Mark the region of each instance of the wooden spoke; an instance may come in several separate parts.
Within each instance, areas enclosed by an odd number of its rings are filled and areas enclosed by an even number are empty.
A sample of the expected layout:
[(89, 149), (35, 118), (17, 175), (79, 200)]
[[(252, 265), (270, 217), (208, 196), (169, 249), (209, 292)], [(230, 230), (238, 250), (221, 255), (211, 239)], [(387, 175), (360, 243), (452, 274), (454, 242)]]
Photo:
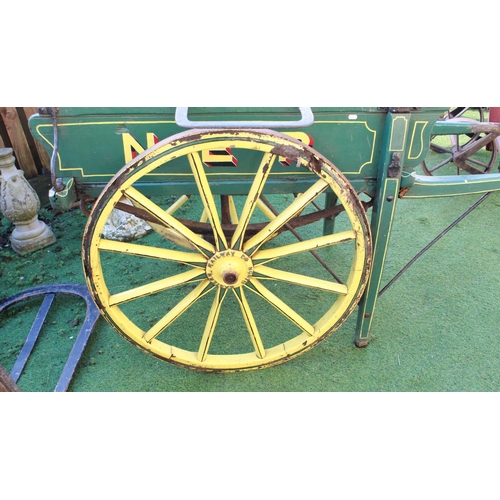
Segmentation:
[(320, 279), (314, 278), (307, 276), (278, 270), (261, 265), (255, 267), (255, 271), (263, 276), (279, 281), (290, 283), (313, 288), (342, 295), (347, 295), (348, 290), (346, 285), (335, 283)]
[(314, 326), (310, 324), (305, 320), (291, 308), (264, 286), (262, 284), (259, 280), (252, 278), (250, 282), (256, 290), (249, 287), (250, 290), (254, 291), (279, 311), (279, 312), (293, 323), (311, 336), (314, 335)]
[(319, 237), (275, 248), (265, 249), (267, 250), (259, 250), (254, 254), (253, 259), (255, 261), (264, 261), (268, 262), (280, 258), (308, 251), (315, 250), (325, 247), (341, 243), (355, 240), (356, 234), (354, 230), (349, 230), (343, 232)]
[(170, 205), (166, 211), (166, 212), (171, 215), (174, 213), (189, 200), (191, 196), (189, 195), (181, 195), (171, 206)]
[(110, 306), (121, 304), (133, 300), (160, 292), (183, 284), (189, 283), (204, 274), (204, 269), (192, 269), (192, 270), (160, 280), (122, 292), (110, 296), (108, 301)]
[(261, 359), (263, 359), (265, 355), (265, 350), (253, 315), (250, 307), (247, 300), (242, 286), (238, 288), (233, 290), (233, 291), (238, 301), (251, 339), (257, 356)]
[[(129, 213), (147, 222), (151, 229), (164, 238), (180, 246), (194, 250), (196, 248), (189, 240), (182, 236), (177, 232), (167, 227), (162, 223), (159, 224), (157, 218), (153, 217), (142, 209), (138, 203), (133, 203), (129, 198), (128, 200), (125, 196), (116, 204), (115, 209)], [(190, 196), (183, 195), (164, 211), (171, 215), (174, 213), (189, 200)], [(159, 211), (163, 210), (159, 207), (157, 207)]]
[(209, 219), (209, 214), (207, 210), (208, 209), (204, 209), (200, 218), (200, 222), (202, 223), (206, 223)]
[(207, 321), (198, 352), (198, 358), (201, 362), (205, 361), (210, 345), (217, 322), (222, 304), (227, 293), (227, 289), (222, 292), (220, 288), (216, 288), (216, 295), (212, 304)]
[(240, 217), (240, 220), (231, 240), (231, 248), (241, 249), (244, 235), (250, 221), (252, 215), (257, 205), (257, 201), (261, 194), (264, 186), (276, 157), (276, 156), (270, 153), (266, 153), (263, 158), (257, 171)]
[(476, 165), (483, 168), (483, 170), (479, 169), (474, 169), (476, 171), (473, 173), (484, 173), (484, 169), (485, 169), (489, 168), (489, 164), (485, 162), (475, 158), (470, 157), (469, 160), (468, 158), (469, 164), (473, 164), (474, 165), (470, 165), (473, 169), (475, 165)]
[(451, 163), (453, 160), (453, 156), (450, 156), (433, 167), (431, 168), (426, 169), (431, 173), (447, 164)]
[(238, 224), (238, 220), (239, 220), (233, 196), (229, 196), (229, 207), (231, 223), (234, 224)]
[(150, 246), (136, 244), (128, 242), (101, 239), (98, 244), (99, 250), (104, 251), (151, 258), (168, 261), (183, 263), (189, 265), (206, 264), (207, 258), (203, 255), (198, 253), (159, 248)]
[(163, 210), (141, 193), (131, 186), (124, 194), (128, 199), (145, 211), (152, 217), (157, 220), (158, 224), (163, 225), (173, 230), (183, 238), (190, 242), (198, 251), (205, 255), (214, 253), (215, 249), (214, 245), (197, 235), (172, 216)]
[(284, 210), (263, 229), (244, 243), (243, 249), (248, 255), (252, 255), (258, 248), (271, 238), (286, 224), (294, 217), (303, 211), (306, 206), (324, 192), (328, 188), (328, 184), (325, 180), (320, 179), (305, 192), (296, 198), (293, 203)]
[(228, 248), (226, 238), (223, 231), (214, 198), (211, 191), (205, 172), (204, 166), (198, 153), (192, 153), (188, 155), (189, 162), (204, 206), (208, 214), (214, 233), (217, 251)]
[(432, 144), (431, 148), (434, 152), (441, 153), (453, 154), (453, 150), (449, 148), (440, 145), (434, 144)]
[[(203, 296), (206, 289), (210, 284), (210, 280), (205, 279), (183, 299), (175, 306), (159, 321), (147, 332), (143, 336), (144, 340), (149, 343), (177, 319), (198, 300)], [(210, 288), (206, 293), (211, 290)]]
[(272, 220), (276, 218), (277, 214), (272, 211), (264, 202), (261, 197), (256, 201), (257, 207), (269, 220)]

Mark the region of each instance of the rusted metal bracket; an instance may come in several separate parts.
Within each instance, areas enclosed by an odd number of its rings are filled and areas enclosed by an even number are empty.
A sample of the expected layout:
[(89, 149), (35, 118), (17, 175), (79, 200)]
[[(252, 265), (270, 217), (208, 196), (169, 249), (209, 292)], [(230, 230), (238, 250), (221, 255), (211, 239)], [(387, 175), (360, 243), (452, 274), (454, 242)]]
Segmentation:
[(58, 114), (59, 110), (59, 108), (55, 107), (38, 107), (37, 110), (38, 114), (39, 114), (43, 116), (53, 116)]
[(399, 153), (393, 153), (392, 159), (391, 163), (388, 168), (387, 178), (395, 178), (399, 177), (401, 171), (401, 167), (400, 162), (401, 154)]
[(10, 374), (14, 384), (19, 379), (37, 340), (56, 294), (69, 294), (76, 295), (84, 299), (86, 303), (86, 316), (54, 391), (55, 392), (65, 392), (68, 388), (84, 349), (100, 315), (99, 311), (93, 302), (86, 286), (75, 284), (55, 284), (36, 287), (7, 298), (0, 300), (0, 313), (11, 306), (27, 299), (44, 295), (44, 299), (22, 349)]

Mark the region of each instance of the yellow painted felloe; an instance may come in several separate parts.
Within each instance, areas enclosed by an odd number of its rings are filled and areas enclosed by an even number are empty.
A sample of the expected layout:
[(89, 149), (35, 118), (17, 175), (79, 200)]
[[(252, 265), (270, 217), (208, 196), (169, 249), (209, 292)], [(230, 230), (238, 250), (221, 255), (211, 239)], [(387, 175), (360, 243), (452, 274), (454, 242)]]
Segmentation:
[[(83, 261), (87, 283), (106, 320), (124, 337), (143, 350), (163, 360), (188, 368), (204, 371), (238, 371), (262, 368), (281, 363), (306, 351), (337, 329), (350, 314), (360, 299), (370, 272), (371, 258), (371, 239), (365, 212), (355, 192), (343, 175), (324, 157), (299, 141), (276, 132), (251, 130), (191, 131), (160, 142), (154, 148), (140, 155), (117, 175), (122, 182), (118, 190), (112, 181), (102, 192), (86, 225)], [(139, 192), (136, 185), (146, 175), (181, 155), (187, 157), (213, 232), (213, 242), (190, 229), (176, 217), (176, 210), (164, 210)], [(213, 194), (212, 180), (207, 177), (202, 159), (205, 150), (229, 150), (233, 153), (239, 149), (248, 149), (262, 152), (260, 165), (239, 213), (229, 189), (231, 220), (236, 227), (230, 235), (225, 233)], [(157, 226), (168, 229), (188, 244), (188, 250), (153, 247), (146, 244), (112, 242), (102, 238), (102, 230), (112, 211), (123, 195), (129, 200)], [(331, 189), (344, 207), (351, 228), (332, 235), (313, 237), (297, 243), (269, 246), (269, 242), (296, 216), (308, 210), (319, 196)], [(319, 178), (315, 183), (276, 216), (260, 201), (273, 166), (285, 146), (288, 158), (294, 151), (302, 164)], [(179, 271), (171, 276), (157, 276), (150, 283), (113, 293), (108, 289), (108, 275), (114, 273), (111, 259), (102, 260), (103, 255), (111, 253), (178, 263)], [(352, 245), (352, 258), (345, 283), (340, 283), (308, 275), (308, 268), (279, 270), (280, 261), (311, 251), (343, 244)], [(165, 310), (160, 319), (146, 329), (139, 327), (135, 318), (128, 315), (122, 306), (144, 297), (185, 285), (191, 285), (191, 291), (169, 310)], [(229, 336), (244, 335), (251, 343), (252, 351), (234, 354), (213, 354), (211, 350), (217, 336), (217, 326), (225, 312), (224, 305), (230, 295), (238, 304), (247, 330), (231, 332)], [(314, 321), (300, 315), (285, 297), (279, 297), (273, 290), (273, 283), (283, 283), (314, 290), (331, 298), (331, 307), (318, 313)], [(201, 321), (198, 346), (191, 351), (168, 342), (168, 330), (174, 322), (182, 322), (184, 312), (206, 296), (210, 305)], [(267, 345), (258, 325), (262, 321), (260, 308), (255, 310), (250, 299), (255, 296), (271, 305), (289, 324), (291, 333), (287, 340), (276, 345)], [(256, 207), (268, 214), (269, 222), (252, 236), (245, 235)], [(306, 162), (312, 154), (316, 157), (315, 169)], [(187, 196), (181, 196), (182, 203), (187, 202)]]

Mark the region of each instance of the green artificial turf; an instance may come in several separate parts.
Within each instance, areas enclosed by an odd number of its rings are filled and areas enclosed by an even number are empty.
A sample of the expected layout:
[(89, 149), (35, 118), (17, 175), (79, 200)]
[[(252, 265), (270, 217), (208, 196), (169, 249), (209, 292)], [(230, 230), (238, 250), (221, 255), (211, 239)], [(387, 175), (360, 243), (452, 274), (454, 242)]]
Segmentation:
[[(199, 373), (175, 366), (152, 357), (133, 346), (116, 333), (103, 319), (99, 319), (70, 386), (70, 391), (252, 391), (313, 392), (422, 391), (498, 391), (500, 387), (499, 343), (500, 329), (500, 250), (498, 232), (500, 193), (495, 192), (419, 259), (379, 298), (372, 325), (372, 342), (364, 349), (355, 348), (353, 340), (357, 309), (334, 334), (311, 350), (284, 364), (263, 370), (229, 374)], [(57, 244), (21, 258), (8, 247), (7, 237), (12, 228), (4, 218), (0, 227), (0, 299), (39, 285), (58, 283), (85, 284), (81, 261), (81, 241), (87, 217), (78, 210), (57, 214), (44, 209), (40, 215), (52, 228), (57, 238)], [(423, 248), (475, 202), (480, 195), (398, 201), (382, 284), (386, 283)], [(27, 366), (18, 383), (22, 391), (53, 391), (84, 317), (83, 303), (77, 298), (59, 295)], [(0, 364), (10, 371), (34, 319), (40, 300), (34, 299), (8, 309), (0, 317)], [(154, 260), (149, 268), (131, 267), (131, 284), (152, 278), (155, 272)], [(221, 328), (229, 330), (237, 323), (221, 321)], [(137, 310), (147, 324), (149, 311)], [(304, 309), (323, 306), (315, 303), (304, 303)], [(197, 321), (195, 316), (189, 328), (194, 329)]]
[[(177, 367), (156, 359), (137, 349), (122, 338), (101, 318), (98, 322), (70, 387), (70, 391), (497, 391), (500, 387), (500, 366), (497, 361), (500, 354), (500, 313), (498, 224), (500, 205), (500, 193), (493, 194), (409, 268), (379, 299), (372, 327), (372, 341), (366, 349), (357, 349), (353, 344), (356, 310), (338, 331), (308, 352), (282, 365), (258, 371), (230, 374), (204, 374)], [(85, 283), (80, 260), (81, 235), (87, 218), (80, 212), (76, 210), (57, 216), (50, 222), (58, 239), (57, 244), (21, 259), (8, 248), (0, 249), (1, 297), (9, 296), (34, 286), (53, 283)], [(383, 283), (387, 282), (422, 248), (466, 210), (479, 196), (475, 195), (423, 200), (403, 200), (398, 203), (386, 264)], [(60, 296), (19, 384), (23, 391), (45, 391), (53, 389), (85, 314), (78, 300), (67, 296)], [(12, 307), (1, 316), (0, 339), (0, 364), (10, 370), (36, 312), (30, 303)]]

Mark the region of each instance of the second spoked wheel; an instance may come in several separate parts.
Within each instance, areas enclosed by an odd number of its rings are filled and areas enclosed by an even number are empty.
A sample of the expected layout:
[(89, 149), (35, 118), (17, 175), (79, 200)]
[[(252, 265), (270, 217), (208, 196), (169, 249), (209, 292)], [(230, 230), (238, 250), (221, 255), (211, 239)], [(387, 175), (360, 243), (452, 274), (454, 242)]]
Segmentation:
[[(154, 356), (181, 366), (202, 371), (241, 371), (276, 365), (305, 352), (337, 329), (347, 318), (359, 301), (370, 273), (371, 257), (371, 238), (364, 206), (347, 180), (333, 164), (309, 147), (287, 136), (271, 131), (230, 130), (198, 131), (185, 132), (161, 142), (126, 165), (105, 188), (94, 206), (85, 230), (83, 254), (85, 276), (90, 290), (104, 317), (126, 339)], [(148, 223), (152, 230), (147, 236), (132, 242), (110, 240), (103, 237), (103, 230), (114, 209), (125, 212)], [(332, 216), (331, 208), (325, 212), (321, 204), (327, 193), (338, 200), (335, 209), (335, 233), (323, 234), (324, 216)], [(229, 155), (233, 166), (224, 168), (206, 159), (217, 159)], [(290, 185), (286, 164), (293, 165), (295, 181)], [(163, 195), (160, 181), (168, 178), (170, 183)], [(177, 186), (178, 194), (171, 196), (172, 185)], [(301, 187), (297, 195), (293, 186)]]
[[(441, 175), (480, 174), (489, 173), (495, 165), (497, 157), (497, 147), (495, 141), (485, 142), (486, 133), (476, 133), (452, 135), (448, 136), (436, 135), (431, 136), (430, 150), (436, 155), (431, 156), (421, 164), (423, 172), (427, 175)], [(483, 122), (485, 118), (485, 109), (480, 107), (456, 107), (449, 110), (442, 119), (458, 122)]]

